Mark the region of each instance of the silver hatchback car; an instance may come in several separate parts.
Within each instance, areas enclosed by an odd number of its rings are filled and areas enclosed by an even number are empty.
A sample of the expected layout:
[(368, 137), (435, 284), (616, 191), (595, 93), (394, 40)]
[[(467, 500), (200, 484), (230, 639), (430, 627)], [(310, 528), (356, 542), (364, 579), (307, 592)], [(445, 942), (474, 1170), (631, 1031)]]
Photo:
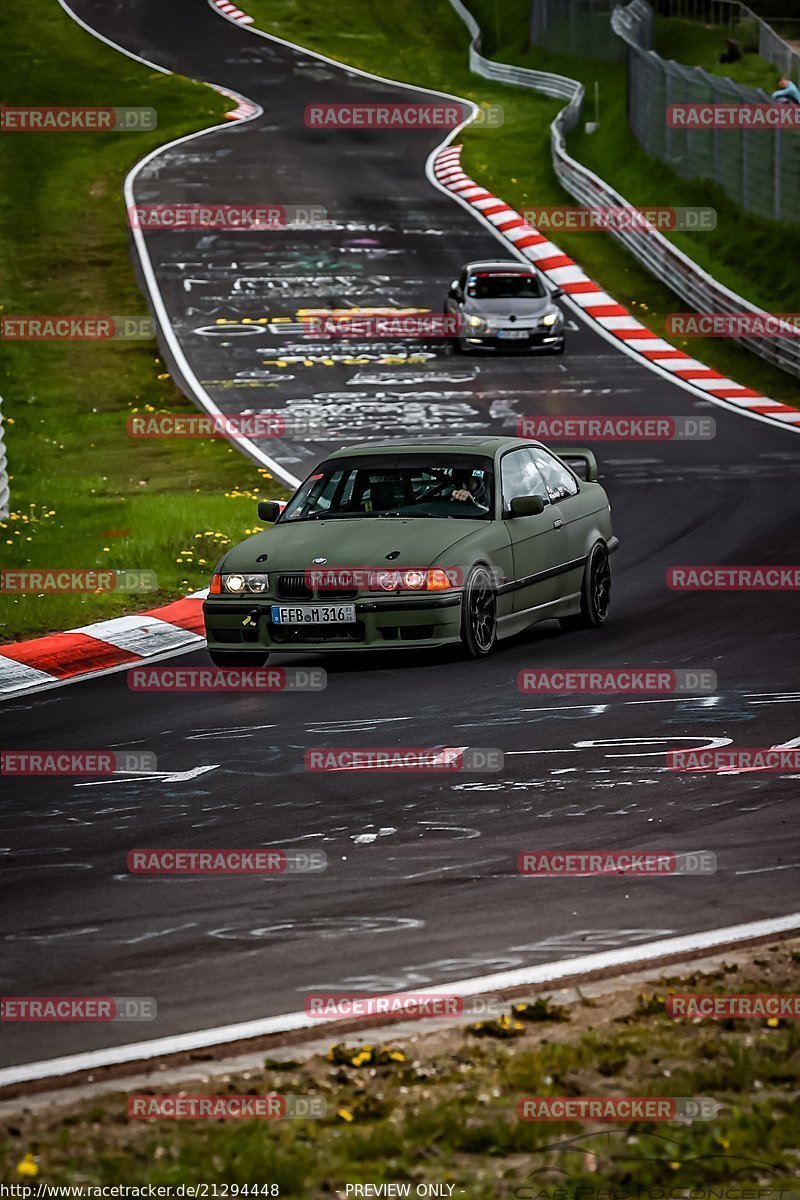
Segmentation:
[(531, 267), (514, 260), (475, 261), (466, 265), (451, 285), (445, 304), (445, 312), (459, 316), (458, 346), (464, 352), (481, 349), (538, 351), (561, 355), (565, 348), (565, 317), (553, 299), (563, 294), (560, 289), (549, 291), (540, 274)]

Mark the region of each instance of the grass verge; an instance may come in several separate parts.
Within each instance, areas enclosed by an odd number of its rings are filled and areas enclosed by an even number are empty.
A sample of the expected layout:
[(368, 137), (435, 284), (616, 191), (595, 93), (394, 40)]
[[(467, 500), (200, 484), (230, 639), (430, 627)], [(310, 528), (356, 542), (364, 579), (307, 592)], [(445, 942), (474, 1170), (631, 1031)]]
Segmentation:
[[(781, 72), (757, 53), (758, 41), (758, 26), (752, 21), (734, 23), (729, 34), (727, 25), (705, 25), (698, 21), (673, 17), (655, 16), (655, 49), (662, 58), (691, 66), (698, 66), (715, 75), (726, 77), (743, 86), (761, 88), (769, 93), (776, 89)], [(738, 41), (744, 53), (737, 62), (722, 64), (718, 58), (725, 48), (729, 35)]]
[[(326, 0), (285, 0), (279, 10), (267, 0), (250, 0), (247, 7), (260, 28), (359, 68), (504, 107), (502, 128), (474, 127), (463, 132), (465, 170), (516, 208), (575, 203), (558, 183), (552, 169), (548, 126), (563, 104), (531, 92), (478, 79), (467, 70), (468, 32), (445, 0), (434, 6), (426, 0), (406, 0), (402, 6), (376, 6), (365, 0), (351, 0), (331, 24)], [(643, 152), (628, 131), (624, 108), (624, 66), (566, 58), (527, 49), (528, 0), (471, 0), (471, 7), (486, 32), (483, 51), (499, 60), (569, 74), (584, 81), (591, 96), (596, 78), (601, 86), (601, 128), (593, 135), (577, 134), (570, 144), (570, 152), (610, 182), (636, 205), (710, 205), (719, 211), (718, 231), (670, 236), (677, 245), (728, 286), (771, 311), (800, 311), (800, 289), (794, 263), (800, 254), (800, 230), (747, 218), (714, 186), (683, 180)], [(617, 300), (638, 314), (656, 334), (665, 334), (665, 316), (687, 306), (643, 269), (606, 233), (558, 232), (554, 240)], [(790, 404), (798, 405), (798, 381), (726, 339), (671, 339), (715, 369), (754, 389)], [(757, 273), (752, 265), (768, 263), (770, 268)]]
[[(255, 524), (255, 496), (286, 494), (225, 441), (133, 441), (126, 436), (126, 417), (136, 410), (194, 411), (168, 377), (154, 342), (3, 342), (2, 382), (12, 505), (10, 520), (0, 523), (0, 568), (144, 568), (157, 574), (158, 591), (135, 594), (0, 594), (0, 641), (11, 641), (151, 607), (204, 586), (221, 549)], [(13, 105), (110, 105), (155, 107), (159, 124), (154, 132), (8, 132), (1, 147), (7, 184), (0, 205), (0, 298), (4, 315), (146, 315), (147, 307), (134, 277), (121, 186), (125, 174), (146, 152), (172, 138), (218, 123), (232, 104), (207, 87), (182, 78), (155, 73), (111, 49), (78, 27), (53, 0), (28, 0), (23, 21), (11, 7), (0, 12), (0, 29), (5, 45), (4, 96)]]
[[(781, 1188), (796, 1192), (800, 1178), (800, 1111), (795, 1104), (800, 1068), (800, 1029), (794, 1020), (676, 1020), (665, 1014), (668, 991), (699, 993), (786, 993), (796, 989), (800, 943), (784, 943), (747, 952), (707, 973), (673, 969), (655, 985), (627, 985), (567, 1003), (519, 1002), (488, 1030), (448, 1027), (431, 1034), (409, 1034), (389, 1044), (333, 1045), (327, 1054), (293, 1061), (266, 1060), (263, 1068), (240, 1075), (204, 1077), (201, 1065), (181, 1095), (288, 1094), (325, 1099), (326, 1117), (311, 1121), (169, 1121), (128, 1119), (126, 1097), (116, 1093), (6, 1118), (0, 1136), (1, 1181), (96, 1185), (205, 1183), (220, 1186), (276, 1185), (279, 1196), (320, 1197), (345, 1194), (346, 1185), (392, 1183), (423, 1184), (453, 1187), (435, 1194), (481, 1200), (607, 1200), (608, 1196), (756, 1197), (779, 1200)], [(713, 1119), (672, 1122), (533, 1122), (517, 1119), (517, 1101), (524, 1096), (615, 1096), (708, 1097), (722, 1105)], [(145, 1094), (162, 1094), (157, 1072)]]

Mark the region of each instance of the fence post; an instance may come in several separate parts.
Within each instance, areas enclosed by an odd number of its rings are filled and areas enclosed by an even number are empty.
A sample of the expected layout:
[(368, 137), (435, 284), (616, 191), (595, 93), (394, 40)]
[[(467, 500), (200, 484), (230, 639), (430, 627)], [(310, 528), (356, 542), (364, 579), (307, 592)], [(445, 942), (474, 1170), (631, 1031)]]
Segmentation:
[(2, 397), (0, 397), (0, 520), (5, 520), (9, 517), (10, 505), (10, 488), (8, 474), (6, 449), (4, 441), (2, 409)]

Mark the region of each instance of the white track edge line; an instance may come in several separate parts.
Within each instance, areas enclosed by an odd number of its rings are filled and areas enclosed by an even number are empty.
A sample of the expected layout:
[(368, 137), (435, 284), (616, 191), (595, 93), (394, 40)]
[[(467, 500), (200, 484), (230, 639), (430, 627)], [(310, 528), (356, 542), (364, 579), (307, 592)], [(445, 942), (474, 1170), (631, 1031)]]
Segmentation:
[[(519, 260), (530, 266), (530, 260), (516, 250), (482, 213), (439, 181), (434, 174), (433, 165), (436, 159), (462, 130), (473, 122), (479, 110), (473, 102), (455, 94), (400, 81), (356, 68), (263, 30), (247, 26), (247, 32), (289, 47), (349, 73), (416, 91), (455, 100), (471, 108), (471, 114), (461, 125), (449, 132), (440, 144), (432, 150), (425, 164), (425, 174), (431, 184), (444, 194), (457, 201), (486, 227), (507, 249), (511, 248)], [(677, 379), (625, 344), (624, 340), (615, 337), (587, 315), (574, 302), (569, 301), (570, 310), (589, 328), (594, 330), (610, 344), (663, 379), (699, 398), (706, 400), (730, 412), (757, 420), (773, 428), (784, 428), (796, 433), (800, 430), (787, 424), (782, 424), (766, 416), (748, 411), (728, 402), (723, 398), (714, 397), (691, 386), (687, 381)], [(231, 19), (214, 5), (213, 0), (207, 0), (211, 8), (225, 19)], [(565, 293), (562, 299), (567, 301), (569, 295)], [(520, 215), (508, 205), (514, 215)]]
[[(463, 996), (484, 994), (488, 991), (544, 984), (628, 964), (641, 965), (667, 956), (713, 949), (718, 946), (800, 930), (800, 912), (792, 914), (679, 936), (613, 950), (436, 985), (413, 993), (424, 995), (446, 993)], [(0, 1069), (0, 1087), (113, 1066), (302, 1029), (317, 1029), (324, 1037), (336, 1023), (320, 1022), (303, 1011), (92, 1051)]]
[[(454, 94), (401, 81), (344, 64), (323, 54), (260, 29), (242, 25), (219, 9), (212, 0), (207, 0), (209, 7), (220, 17), (251, 34), (286, 46), (351, 74), (387, 83), (414, 91), (456, 100), (472, 109), (470, 116), (446, 136), (430, 154), (425, 166), (425, 173), (430, 183), (444, 194), (457, 201), (486, 227), (506, 248), (510, 248), (519, 260), (529, 264), (529, 260), (504, 237), (481, 212), (459, 197), (437, 179), (433, 171), (432, 162), (464, 128), (473, 122), (479, 110), (473, 102)], [(616, 338), (596, 322), (587, 316), (579, 306), (570, 301), (566, 292), (563, 299), (567, 301), (570, 309), (586, 326), (593, 329), (610, 344), (663, 379), (695, 396), (735, 414), (795, 433), (800, 433), (800, 429), (788, 423), (781, 423), (763, 414), (758, 414), (696, 389), (687, 381), (675, 378), (627, 345), (624, 339)], [(129, 183), (152, 158), (180, 143), (229, 126), (214, 126), (169, 143), (153, 152), (134, 167), (125, 179), (126, 207)], [(252, 456), (261, 461), (292, 486), (298, 486), (300, 482), (262, 452), (247, 439), (236, 439), (240, 444), (249, 449)], [(126, 55), (150, 66), (155, 66), (134, 53), (124, 50), (93, 30), (75, 15), (64, 0), (58, 0), (63, 9), (88, 31)], [(146, 274), (152, 276), (157, 295), (161, 299), (141, 232), (136, 228), (133, 232), (141, 258), (140, 241), (146, 260), (141, 263)], [(159, 321), (171, 346), (175, 343), (182, 361), (186, 361), (168, 321)], [(210, 406), (213, 402), (202, 389), (187, 364), (187, 382), (196, 381), (198, 397), (205, 406), (204, 396)], [(264, 111), (256, 102), (247, 98), (259, 110), (244, 121), (253, 120)], [(206, 410), (220, 415), (220, 410), (214, 406)]]
[[(225, 415), (202, 387), (187, 359), (172, 327), (151, 262), (142, 229), (135, 227), (131, 230), (150, 298), (161, 332), (184, 379), (199, 406), (211, 415), (220, 416)], [(135, 204), (133, 185), (141, 170), (155, 158), (179, 145), (214, 132), (221, 132), (234, 127), (229, 123), (209, 127), (173, 140), (156, 148), (139, 161), (126, 175), (123, 187), (126, 215)], [(227, 439), (290, 486), (296, 488), (301, 481), (249, 439)], [(76, 15), (65, 0), (57, 0), (63, 10), (89, 33), (128, 56), (152, 68), (154, 64), (131, 51), (125, 50), (94, 30)], [(250, 116), (241, 118), (238, 125), (262, 116), (263, 110), (257, 102), (242, 96), (256, 109)], [(163, 73), (174, 74), (166, 69), (155, 67)], [(205, 80), (198, 80), (210, 87), (216, 86)]]
[(65, 0), (57, 0), (61, 7), (69, 17), (91, 35), (127, 57), (144, 64), (156, 71), (168, 75), (174, 74), (170, 70), (157, 64), (153, 63), (105, 37), (86, 23), (75, 13), (69, 7)]

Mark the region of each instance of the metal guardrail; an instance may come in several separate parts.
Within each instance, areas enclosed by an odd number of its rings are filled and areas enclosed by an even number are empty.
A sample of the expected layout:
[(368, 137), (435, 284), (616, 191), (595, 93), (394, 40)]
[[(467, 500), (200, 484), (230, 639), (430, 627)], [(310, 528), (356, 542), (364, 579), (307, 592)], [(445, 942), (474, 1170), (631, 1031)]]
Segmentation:
[(450, 0), (451, 6), (467, 27), (472, 39), (469, 49), (469, 67), (472, 72), (484, 78), (516, 86), (529, 87), (544, 94), (558, 98), (567, 98), (572, 96), (576, 88), (582, 89), (582, 85), (577, 81), (561, 76), (506, 64), (495, 63), (483, 56), (480, 51), (480, 42), (481, 32), (477, 21), (461, 0)]
[(752, 22), (758, 30), (758, 54), (778, 68), (782, 74), (800, 84), (800, 54), (775, 29), (771, 23), (786, 23), (796, 28), (800, 22), (792, 18), (762, 18), (740, 0), (653, 0), (656, 11), (661, 15), (727, 26), (732, 34), (734, 22)]
[(780, 69), (783, 75), (793, 79), (796, 83), (800, 83), (800, 53), (792, 48), (764, 19), (742, 4), (740, 7), (741, 19), (754, 21), (758, 27), (759, 33), (759, 55)]
[(612, 61), (623, 61), (625, 49), (613, 34), (610, 24), (610, 14), (617, 0), (531, 0), (529, 27), (530, 43), (552, 53)]
[[(469, 53), (470, 70), (481, 77), (515, 86), (528, 87), (549, 96), (568, 99), (568, 103), (557, 115), (550, 126), (553, 167), (560, 182), (567, 192), (582, 204), (589, 207), (635, 207), (593, 172), (570, 156), (566, 148), (566, 134), (580, 122), (584, 95), (583, 84), (570, 78), (490, 61), (480, 53), (480, 27), (461, 0), (450, 0), (451, 5), (466, 25), (472, 37)], [(697, 311), (719, 313), (745, 313), (766, 318), (767, 313), (717, 281), (655, 229), (651, 227), (614, 229), (607, 231), (632, 254), (638, 262)], [(800, 340), (743, 337), (732, 339), (770, 363), (800, 378)]]
[(770, 103), (768, 92), (738, 84), (729, 78), (664, 59), (653, 50), (653, 9), (646, 0), (634, 0), (625, 8), (617, 5), (611, 17), (612, 28), (627, 49), (628, 81), (627, 123), (643, 150), (662, 161), (683, 178), (704, 178), (715, 182), (738, 206), (763, 218), (800, 224), (800, 132), (791, 128), (766, 130), (670, 127), (666, 121), (670, 105), (688, 103), (749, 105)]
[(7, 456), (4, 439), (2, 409), (2, 398), (0, 398), (0, 520), (5, 520), (9, 517), (10, 505), (10, 488), (8, 474)]

